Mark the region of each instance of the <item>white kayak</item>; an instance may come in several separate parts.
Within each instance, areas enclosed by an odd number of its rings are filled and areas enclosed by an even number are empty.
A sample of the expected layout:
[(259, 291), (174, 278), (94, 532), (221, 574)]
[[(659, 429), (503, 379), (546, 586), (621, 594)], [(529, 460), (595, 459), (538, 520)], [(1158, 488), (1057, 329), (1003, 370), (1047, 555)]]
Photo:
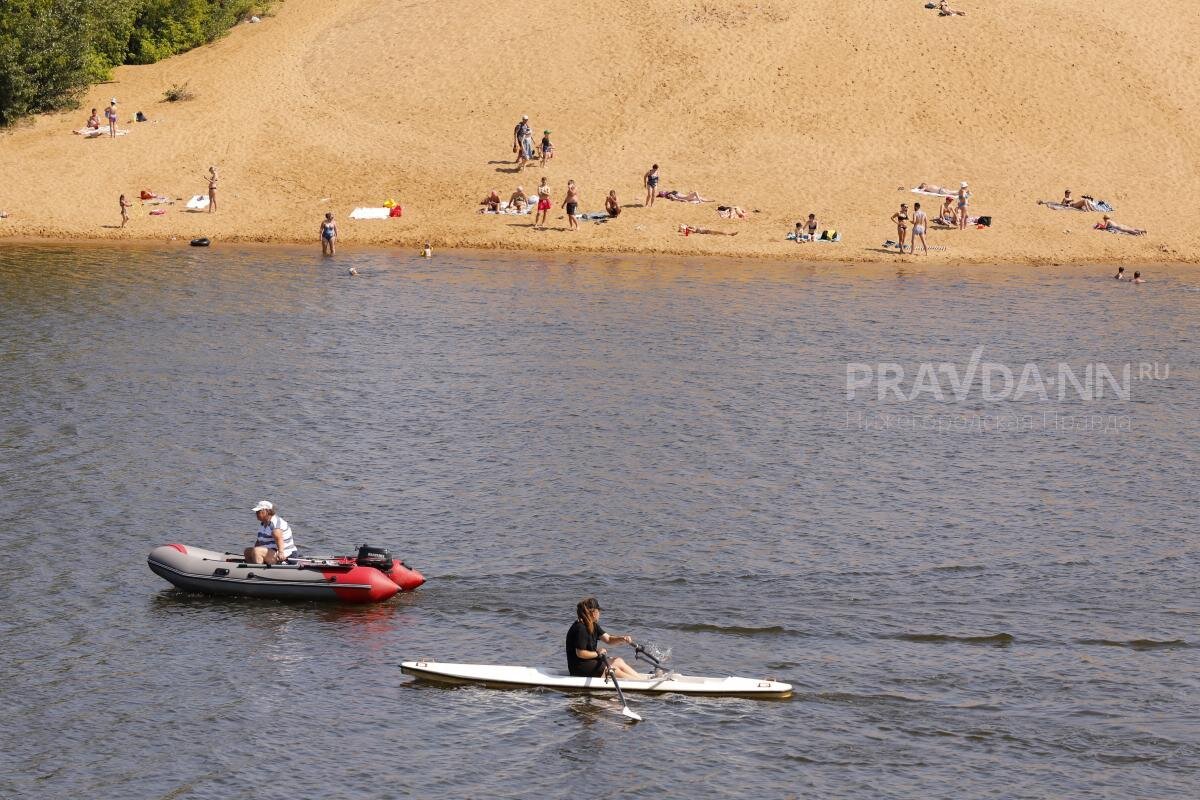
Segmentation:
[[(423, 679), (443, 682), (477, 684), (493, 688), (529, 688), (536, 687), (567, 691), (598, 692), (615, 692), (613, 681), (601, 678), (572, 676), (565, 670), (499, 665), (469, 664), (423, 661), (406, 661), (401, 664), (403, 673)], [(649, 680), (620, 680), (620, 688), (627, 693), (678, 693), (694, 695), (781, 698), (789, 696), (793, 691), (790, 684), (770, 680), (738, 677), (704, 677), (686, 676), (672, 672)]]

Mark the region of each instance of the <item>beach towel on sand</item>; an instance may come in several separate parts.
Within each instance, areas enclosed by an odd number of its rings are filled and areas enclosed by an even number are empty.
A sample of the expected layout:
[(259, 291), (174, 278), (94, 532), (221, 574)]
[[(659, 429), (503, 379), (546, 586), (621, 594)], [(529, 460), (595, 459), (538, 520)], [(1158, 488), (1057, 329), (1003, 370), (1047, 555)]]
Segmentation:
[[(831, 233), (831, 237), (812, 237), (807, 233), (800, 234), (800, 242), (818, 242), (827, 243), (832, 242), (834, 243), (841, 242), (841, 236), (840, 232), (831, 232), (827, 231), (823, 233)], [(789, 232), (785, 238), (790, 241), (796, 241), (796, 236), (795, 232)]]
[(1095, 224), (1094, 229), (1120, 235), (1133, 236), (1140, 236), (1145, 235), (1146, 231), (1136, 230), (1124, 230), (1117, 228), (1105, 227), (1102, 222)]
[[(75, 134), (89, 139), (109, 135), (109, 131), (107, 127), (96, 129), (86, 128), (71, 131)], [(120, 136), (128, 135), (129, 131), (125, 129), (118, 129), (115, 135)]]
[(362, 220), (388, 219), (391, 213), (391, 209), (384, 207), (357, 207), (349, 215), (350, 219)]
[(919, 189), (914, 187), (909, 191), (912, 193), (937, 197), (957, 197), (957, 191), (952, 191), (947, 189), (937, 192)]
[(534, 207), (527, 203), (522, 211), (510, 206), (509, 201), (502, 201), (499, 206), (499, 211), (493, 211), (484, 209), (481, 213), (492, 214), (521, 215), (529, 215), (532, 211)]
[(191, 211), (202, 211), (208, 208), (209, 204), (209, 198), (205, 195), (197, 195), (188, 200), (186, 208)]

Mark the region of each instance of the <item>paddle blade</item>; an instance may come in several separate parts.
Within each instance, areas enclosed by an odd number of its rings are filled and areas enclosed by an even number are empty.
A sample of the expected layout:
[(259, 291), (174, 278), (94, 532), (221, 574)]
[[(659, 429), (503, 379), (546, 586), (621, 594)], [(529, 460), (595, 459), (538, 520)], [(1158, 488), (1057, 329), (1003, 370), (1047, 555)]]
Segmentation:
[(627, 706), (622, 707), (622, 715), (628, 718), (632, 721), (642, 721), (642, 717)]

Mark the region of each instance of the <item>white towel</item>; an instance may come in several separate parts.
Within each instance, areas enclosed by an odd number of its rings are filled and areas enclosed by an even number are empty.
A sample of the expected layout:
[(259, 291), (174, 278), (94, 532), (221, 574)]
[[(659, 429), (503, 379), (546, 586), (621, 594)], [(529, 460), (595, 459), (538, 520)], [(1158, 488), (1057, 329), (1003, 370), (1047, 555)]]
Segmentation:
[[(934, 192), (923, 190), (916, 188), (909, 190), (913, 193), (929, 196), (940, 197), (957, 197), (957, 191), (944, 190), (941, 192)], [(969, 191), (967, 196), (970, 196)]]
[[(104, 136), (109, 136), (109, 131), (107, 127), (96, 129), (86, 128), (71, 131), (75, 134), (89, 139)], [(118, 129), (115, 135), (120, 136), (128, 135), (129, 131), (125, 129)]]
[(187, 203), (186, 209), (194, 211), (202, 211), (208, 208), (209, 204), (209, 198), (205, 195), (195, 195)]
[(350, 219), (361, 220), (389, 219), (391, 209), (384, 207), (357, 207), (349, 215)]

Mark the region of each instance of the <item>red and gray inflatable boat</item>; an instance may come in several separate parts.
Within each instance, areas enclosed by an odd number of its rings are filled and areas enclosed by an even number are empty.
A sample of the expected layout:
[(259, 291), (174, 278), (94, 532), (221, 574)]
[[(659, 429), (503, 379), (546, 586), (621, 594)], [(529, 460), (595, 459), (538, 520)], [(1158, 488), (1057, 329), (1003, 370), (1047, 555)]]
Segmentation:
[(369, 603), (387, 600), (399, 592), (414, 590), (426, 581), (421, 573), (409, 567), (382, 548), (362, 546), (357, 556), (340, 556), (313, 558), (296, 558), (279, 565), (248, 564), (240, 554), (217, 552), (179, 544), (170, 544), (154, 548), (147, 557), (149, 569), (181, 589), (212, 594), (237, 595), (286, 600), (312, 600), (348, 603)]

